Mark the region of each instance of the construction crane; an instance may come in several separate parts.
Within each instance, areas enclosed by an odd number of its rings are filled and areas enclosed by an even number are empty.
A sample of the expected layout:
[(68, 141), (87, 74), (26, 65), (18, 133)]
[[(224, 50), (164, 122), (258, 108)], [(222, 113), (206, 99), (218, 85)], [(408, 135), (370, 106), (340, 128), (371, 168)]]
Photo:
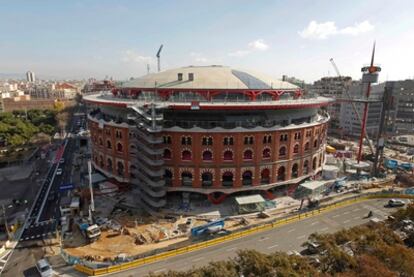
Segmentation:
[[(345, 88), (344, 90), (348, 99), (350, 102), (354, 112), (358, 121), (361, 122), (361, 126), (363, 125), (362, 122), (363, 123), (360, 115), (355, 105), (355, 103), (353, 99), (349, 93), (348, 88)], [(367, 133), (368, 132), (364, 132), (364, 136), (367, 141), (372, 154), (376, 153), (375, 152), (374, 147), (371, 142)], [(335, 71), (339, 78), (342, 78), (342, 76), (336, 64), (335, 63), (333, 58), (330, 58), (330, 61)]]
[(156, 55), (157, 59), (158, 68), (158, 72), (162, 71), (161, 70), (160, 59), (160, 54), (162, 50), (163, 46), (163, 44), (160, 45), (162, 46), (160, 46), (158, 51)]

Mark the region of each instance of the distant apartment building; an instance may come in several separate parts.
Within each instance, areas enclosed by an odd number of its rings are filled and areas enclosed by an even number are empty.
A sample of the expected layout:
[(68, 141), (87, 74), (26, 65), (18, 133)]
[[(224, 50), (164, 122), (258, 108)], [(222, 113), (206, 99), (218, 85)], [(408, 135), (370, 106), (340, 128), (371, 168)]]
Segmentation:
[(34, 83), (36, 81), (35, 74), (35, 73), (31, 71), (27, 71), (26, 74), (26, 76), (27, 82), (32, 83)]
[(414, 80), (404, 80), (402, 81), (388, 81), (386, 84), (387, 88), (389, 88), (393, 99), (391, 107), (389, 114), (388, 123), (388, 131), (390, 131), (394, 134), (410, 134), (414, 133)]
[[(373, 139), (377, 136), (378, 128), (382, 110), (382, 99), (384, 91), (385, 83), (376, 85), (372, 85), (369, 100), (372, 100), (369, 105), (366, 127), (367, 134)], [(340, 105), (340, 119), (339, 121), (342, 135), (353, 137), (358, 137), (361, 132), (361, 122), (358, 118), (353, 109), (351, 102), (343, 101)], [(367, 84), (355, 83), (349, 87), (348, 92), (353, 99), (365, 99)], [(363, 117), (364, 103), (359, 102), (355, 102), (356, 109), (358, 112), (361, 118)], [(344, 94), (342, 98), (347, 98)], [(378, 103), (374, 101), (378, 99)]]
[(329, 123), (329, 127), (328, 132), (333, 133), (338, 133), (340, 127), (341, 105), (339, 99), (343, 98), (343, 93), (353, 82), (351, 77), (324, 77), (319, 80), (315, 82), (310, 89), (311, 92), (323, 96), (330, 97), (336, 100), (333, 103), (327, 107), (327, 110), (330, 115), (331, 119)]
[(78, 87), (69, 83), (63, 82), (65, 83), (52, 83), (40, 84), (33, 86), (28, 89), (28, 93), (30, 94), (32, 98), (41, 99), (75, 99), (76, 95), (80, 91)]

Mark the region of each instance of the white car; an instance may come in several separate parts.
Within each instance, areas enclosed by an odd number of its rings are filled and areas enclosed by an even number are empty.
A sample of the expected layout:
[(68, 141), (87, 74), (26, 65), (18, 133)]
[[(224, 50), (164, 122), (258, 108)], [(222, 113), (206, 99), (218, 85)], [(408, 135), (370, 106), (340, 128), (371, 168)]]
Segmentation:
[(56, 175), (61, 175), (62, 173), (62, 168), (58, 168), (56, 172)]
[(60, 164), (63, 164), (65, 162), (64, 158), (61, 158), (59, 161)]
[(37, 260), (36, 267), (38, 271), (42, 277), (48, 277), (53, 275), (53, 270), (52, 268), (46, 259), (42, 259), (38, 261)]
[(403, 200), (397, 199), (390, 199), (388, 203), (388, 206), (391, 207), (401, 207), (405, 205), (405, 202)]

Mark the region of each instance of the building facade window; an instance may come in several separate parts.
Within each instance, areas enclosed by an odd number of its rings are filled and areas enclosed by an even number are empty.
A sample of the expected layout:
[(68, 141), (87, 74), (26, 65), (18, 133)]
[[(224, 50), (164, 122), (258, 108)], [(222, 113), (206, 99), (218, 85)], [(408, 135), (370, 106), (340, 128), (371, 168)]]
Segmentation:
[(188, 172), (184, 171), (186, 172), (182, 172), (181, 177), (182, 182), (182, 186), (190, 186), (191, 188), (192, 184), (192, 181), (193, 177), (191, 172)]
[(233, 185), (233, 173), (229, 171), (225, 172), (224, 172), (222, 176), (222, 186), (227, 187), (232, 187)]
[(192, 138), (189, 136), (183, 136), (181, 139), (181, 145), (192, 145)]
[(314, 142), (314, 148), (317, 148), (318, 146), (318, 139), (315, 139)]
[(118, 130), (117, 129), (115, 134), (116, 138), (118, 138), (122, 139), (122, 131)]
[(243, 154), (243, 159), (246, 160), (252, 160), (253, 158), (253, 151), (249, 149), (247, 150), (245, 150)]
[(122, 162), (118, 161), (117, 166), (117, 172), (119, 176), (123, 177), (124, 175), (124, 166)]
[(111, 141), (107, 140), (107, 147), (108, 149), (112, 149)]
[(190, 161), (192, 159), (192, 155), (190, 151), (189, 150), (185, 150), (183, 151), (182, 152), (182, 160), (185, 161)]
[(286, 176), (284, 175), (286, 175), (285, 171), (286, 171), (284, 166), (282, 166), (278, 168), (277, 177), (277, 181), (285, 181)]
[(296, 162), (292, 167), (292, 178), (298, 178), (298, 165)]
[(270, 148), (265, 148), (262, 153), (263, 160), (264, 159), (270, 159), (271, 157), (271, 153)]
[(267, 144), (272, 142), (272, 136), (270, 135), (265, 135), (263, 138), (263, 144)]
[(112, 159), (108, 158), (107, 161), (107, 169), (110, 173), (111, 171), (112, 173), (113, 169)]
[(285, 142), (288, 141), (288, 135), (286, 134), (281, 134), (280, 136), (280, 140), (281, 142)]
[(164, 179), (167, 186), (171, 186), (172, 184), (172, 179), (173, 175), (171, 171), (167, 169), (166, 169), (164, 173)]
[(309, 151), (310, 149), (310, 147), (309, 142), (306, 142), (304, 147), (304, 151)]
[(172, 142), (171, 136), (163, 136), (163, 143), (166, 144), (171, 144)]
[(212, 152), (210, 150), (206, 150), (202, 153), (202, 157), (203, 161), (212, 161), (213, 157)]
[(211, 146), (212, 144), (213, 146), (213, 138), (211, 137), (203, 137), (202, 140), (202, 145), (206, 146), (207, 145)]
[(309, 164), (308, 160), (305, 160), (303, 166), (303, 174), (305, 175), (309, 173)]
[(170, 149), (164, 149), (163, 154), (163, 159), (168, 160), (170, 160), (172, 158), (172, 154)]
[(294, 147), (293, 152), (294, 154), (298, 154), (299, 152), (299, 144), (295, 144)]
[(118, 152), (122, 152), (123, 151), (123, 147), (121, 143), (117, 143), (117, 150)]
[(223, 159), (225, 161), (232, 161), (233, 159), (233, 152), (231, 150), (227, 150), (224, 152)]
[(246, 170), (248, 171), (243, 172), (242, 177), (242, 184), (245, 186), (251, 186), (253, 182), (253, 175), (251, 171), (250, 170)]
[(281, 146), (279, 149), (279, 156), (284, 157), (282, 156), (286, 156), (286, 147), (285, 146)]
[(312, 169), (315, 170), (316, 170), (317, 163), (317, 159), (318, 158), (314, 157), (312, 163)]
[(224, 137), (223, 140), (223, 145), (234, 145), (234, 141), (233, 137)]
[(245, 136), (244, 139), (244, 144), (247, 145), (252, 145), (254, 142), (254, 137), (252, 136)]
[(210, 172), (204, 172), (201, 177), (202, 181), (202, 186), (205, 187), (211, 187), (213, 184), (213, 174)]
[(270, 182), (270, 170), (267, 168), (266, 168), (261, 171), (261, 184), (269, 184)]

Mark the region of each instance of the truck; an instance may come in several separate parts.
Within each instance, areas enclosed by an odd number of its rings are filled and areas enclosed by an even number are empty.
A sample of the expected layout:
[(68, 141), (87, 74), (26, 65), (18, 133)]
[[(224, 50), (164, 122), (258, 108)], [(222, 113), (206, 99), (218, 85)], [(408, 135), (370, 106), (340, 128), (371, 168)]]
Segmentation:
[(92, 242), (98, 240), (101, 234), (101, 231), (98, 225), (96, 224), (91, 225), (88, 223), (82, 220), (81, 220), (77, 222), (77, 224), (83, 236), (88, 239), (89, 242)]

